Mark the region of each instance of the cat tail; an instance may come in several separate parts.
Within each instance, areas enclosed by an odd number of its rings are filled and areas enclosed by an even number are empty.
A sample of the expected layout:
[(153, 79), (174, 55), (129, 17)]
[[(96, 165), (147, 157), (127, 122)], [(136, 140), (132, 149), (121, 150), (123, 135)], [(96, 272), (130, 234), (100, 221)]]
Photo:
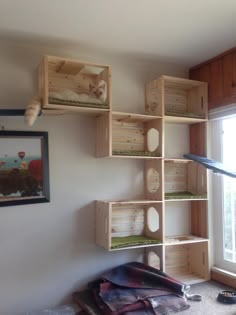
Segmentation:
[(25, 123), (29, 126), (32, 126), (36, 120), (38, 116), (40, 113), (41, 109), (41, 105), (40, 98), (37, 96), (31, 99), (31, 100), (26, 106), (24, 117), (24, 119)]

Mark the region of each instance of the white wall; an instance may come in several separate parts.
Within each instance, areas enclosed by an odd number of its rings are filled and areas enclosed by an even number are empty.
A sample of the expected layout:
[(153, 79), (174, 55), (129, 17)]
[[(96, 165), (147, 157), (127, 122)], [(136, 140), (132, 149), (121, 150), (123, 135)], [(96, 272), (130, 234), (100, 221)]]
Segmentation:
[[(27, 311), (55, 305), (62, 302), (73, 290), (84, 287), (88, 281), (95, 278), (106, 269), (128, 261), (142, 260), (142, 250), (121, 251), (109, 253), (95, 245), (94, 199), (129, 199), (142, 197), (143, 191), (142, 175), (143, 162), (127, 159), (95, 159), (95, 123), (94, 118), (81, 115), (66, 115), (64, 116), (45, 116), (39, 118), (33, 128), (26, 127), (23, 122), (23, 117), (0, 117), (0, 129), (3, 125), (8, 130), (32, 130), (49, 131), (50, 185), (51, 199), (50, 203), (4, 207), (0, 208), (0, 315), (12, 315)], [(112, 77), (113, 109), (117, 110), (144, 113), (144, 83), (163, 74), (185, 76), (185, 69), (172, 65), (124, 60), (90, 52), (79, 54), (78, 49), (74, 51), (67, 51), (65, 47), (47, 47), (43, 45), (18, 44), (4, 42), (0, 44), (0, 108), (23, 108), (32, 96), (36, 93), (37, 79), (36, 67), (44, 53), (108, 64), (112, 65)]]

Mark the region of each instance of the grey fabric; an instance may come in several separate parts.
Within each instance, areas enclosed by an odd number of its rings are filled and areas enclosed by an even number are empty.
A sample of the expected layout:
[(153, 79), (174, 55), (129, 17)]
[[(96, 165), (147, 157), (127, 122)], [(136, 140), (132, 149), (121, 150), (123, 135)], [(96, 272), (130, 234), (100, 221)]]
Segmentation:
[(209, 281), (201, 283), (192, 285), (190, 290), (188, 294), (200, 294), (202, 297), (202, 301), (193, 301), (189, 300), (190, 308), (179, 313), (181, 315), (236, 315), (236, 304), (230, 305), (223, 304), (217, 301), (218, 294), (221, 290), (232, 289), (214, 281)]
[(79, 311), (79, 308), (75, 305), (61, 305), (63, 306), (59, 306), (45, 309), (41, 310), (26, 312), (28, 313), (20, 314), (21, 315), (77, 315)]

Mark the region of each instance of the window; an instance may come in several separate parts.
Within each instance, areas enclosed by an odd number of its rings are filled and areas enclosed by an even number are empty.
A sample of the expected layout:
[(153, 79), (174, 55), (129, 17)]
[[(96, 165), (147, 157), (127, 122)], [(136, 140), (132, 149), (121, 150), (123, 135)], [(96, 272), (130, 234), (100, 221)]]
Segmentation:
[[(236, 179), (226, 176), (217, 176), (213, 175), (213, 215), (215, 218), (215, 254), (216, 266), (236, 273)], [(236, 172), (236, 117), (229, 118), (226, 118), (212, 122), (211, 124), (212, 154), (212, 158), (222, 162), (228, 169)]]

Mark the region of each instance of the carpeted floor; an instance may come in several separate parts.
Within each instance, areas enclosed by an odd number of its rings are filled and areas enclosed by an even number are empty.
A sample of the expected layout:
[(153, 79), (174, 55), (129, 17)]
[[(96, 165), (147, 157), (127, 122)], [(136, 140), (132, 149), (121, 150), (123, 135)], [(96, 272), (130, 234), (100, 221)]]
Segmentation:
[(198, 294), (202, 295), (202, 301), (199, 302), (189, 301), (190, 306), (191, 304), (191, 308), (178, 314), (185, 315), (219, 315), (217, 314), (224, 315), (236, 315), (236, 304), (226, 305), (228, 304), (223, 304), (217, 301), (218, 294), (221, 290), (232, 289), (226, 286), (225, 286), (213, 281), (210, 281), (199, 284), (191, 285), (191, 290), (188, 292), (191, 294)]

